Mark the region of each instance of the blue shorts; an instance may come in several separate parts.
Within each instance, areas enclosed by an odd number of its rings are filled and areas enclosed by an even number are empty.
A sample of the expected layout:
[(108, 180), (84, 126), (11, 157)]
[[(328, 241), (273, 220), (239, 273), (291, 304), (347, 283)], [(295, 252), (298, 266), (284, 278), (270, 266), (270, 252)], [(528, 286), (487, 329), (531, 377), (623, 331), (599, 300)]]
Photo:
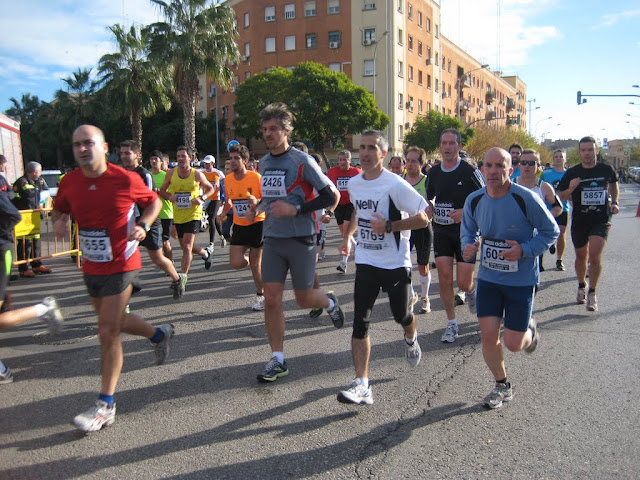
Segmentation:
[(504, 318), (504, 327), (513, 331), (524, 332), (528, 329), (530, 319), (532, 314), (535, 286), (510, 286), (502, 285), (477, 279), (477, 317), (493, 317)]

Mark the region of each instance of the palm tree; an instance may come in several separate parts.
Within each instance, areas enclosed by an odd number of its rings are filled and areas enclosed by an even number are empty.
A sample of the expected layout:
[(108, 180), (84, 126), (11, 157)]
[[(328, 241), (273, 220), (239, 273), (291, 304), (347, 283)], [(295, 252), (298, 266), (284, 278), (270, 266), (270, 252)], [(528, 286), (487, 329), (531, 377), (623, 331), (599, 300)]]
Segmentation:
[(149, 60), (149, 27), (138, 28), (131, 26), (128, 32), (119, 23), (108, 28), (113, 34), (117, 43), (118, 51), (114, 53), (104, 55), (99, 61), (98, 70), (100, 77), (97, 83), (104, 84), (107, 97), (112, 105), (122, 105), (122, 112), (128, 116), (131, 123), (132, 137), (142, 147), (142, 117), (148, 117), (156, 113), (158, 107), (163, 107), (167, 111), (171, 106), (168, 69), (160, 64)]
[(149, 0), (158, 6), (167, 21), (151, 25), (152, 32), (151, 53), (160, 62), (165, 62), (173, 67), (173, 92), (176, 99), (182, 106), (184, 114), (184, 144), (195, 150), (195, 110), (200, 94), (199, 76), (204, 74), (213, 81), (225, 87), (229, 87), (233, 80), (233, 73), (228, 65), (239, 62), (239, 53), (236, 41), (235, 13), (231, 7), (213, 3), (209, 0)]
[(12, 105), (6, 112), (9, 116), (17, 118), (21, 123), (21, 136), (23, 147), (24, 158), (42, 163), (42, 155), (41, 148), (45, 134), (46, 112), (47, 104), (39, 100), (39, 98), (29, 93), (24, 93), (20, 100), (13, 97), (9, 98)]
[(67, 90), (57, 90), (54, 95), (56, 99), (52, 103), (57, 102), (60, 110), (67, 112), (66, 122), (71, 129), (83, 123), (90, 122), (94, 117), (91, 102), (92, 96), (96, 90), (96, 82), (91, 79), (91, 75), (92, 69), (82, 69), (78, 68), (71, 77), (63, 78), (63, 82), (67, 85)]

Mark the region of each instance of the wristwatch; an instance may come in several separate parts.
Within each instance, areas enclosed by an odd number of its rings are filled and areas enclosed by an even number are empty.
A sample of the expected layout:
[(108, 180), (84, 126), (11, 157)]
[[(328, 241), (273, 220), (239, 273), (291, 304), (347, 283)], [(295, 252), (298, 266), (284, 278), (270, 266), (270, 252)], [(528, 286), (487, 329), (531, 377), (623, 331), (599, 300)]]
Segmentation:
[(301, 205), (297, 204), (295, 206), (297, 214), (296, 212), (296, 216), (297, 215), (301, 214)]
[(391, 233), (392, 231), (392, 221), (390, 220), (388, 220), (386, 224), (386, 228), (385, 229), (386, 233)]
[(150, 227), (147, 223), (143, 222), (138, 222), (137, 225), (141, 227), (145, 230), (146, 233), (148, 233), (150, 229)]

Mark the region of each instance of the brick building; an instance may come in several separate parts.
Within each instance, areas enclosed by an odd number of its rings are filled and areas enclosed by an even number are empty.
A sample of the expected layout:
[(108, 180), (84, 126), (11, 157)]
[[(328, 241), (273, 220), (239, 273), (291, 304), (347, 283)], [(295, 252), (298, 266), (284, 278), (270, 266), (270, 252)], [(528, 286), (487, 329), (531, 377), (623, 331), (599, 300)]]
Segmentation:
[[(344, 72), (355, 83), (364, 87), (376, 97), (378, 107), (391, 118), (387, 132), (392, 153), (401, 152), (404, 133), (411, 128), (416, 118), (436, 109), (447, 115), (458, 117), (466, 124), (486, 121), (495, 126), (512, 125), (526, 129), (526, 84), (517, 77), (503, 77), (472, 57), (440, 33), (440, 3), (433, 0), (229, 0), (225, 3), (235, 10), (239, 35), (238, 44), (242, 59), (235, 69), (236, 84), (273, 66), (292, 67), (303, 61), (318, 62), (333, 70)], [(234, 138), (232, 119), (235, 87), (224, 93), (208, 82), (203, 82), (203, 100), (198, 110), (209, 112), (217, 105), (220, 118), (225, 118), (227, 127), (226, 140)]]

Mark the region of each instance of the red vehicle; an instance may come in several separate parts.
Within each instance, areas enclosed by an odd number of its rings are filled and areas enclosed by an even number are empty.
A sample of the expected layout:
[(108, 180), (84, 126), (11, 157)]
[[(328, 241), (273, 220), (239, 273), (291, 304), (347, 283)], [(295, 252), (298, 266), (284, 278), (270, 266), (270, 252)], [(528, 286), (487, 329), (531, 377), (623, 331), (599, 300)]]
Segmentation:
[(24, 167), (20, 134), (20, 122), (14, 120), (0, 112), (0, 151), (6, 158), (8, 162), (6, 172), (6, 176), (9, 183), (13, 184), (16, 179), (24, 175)]

